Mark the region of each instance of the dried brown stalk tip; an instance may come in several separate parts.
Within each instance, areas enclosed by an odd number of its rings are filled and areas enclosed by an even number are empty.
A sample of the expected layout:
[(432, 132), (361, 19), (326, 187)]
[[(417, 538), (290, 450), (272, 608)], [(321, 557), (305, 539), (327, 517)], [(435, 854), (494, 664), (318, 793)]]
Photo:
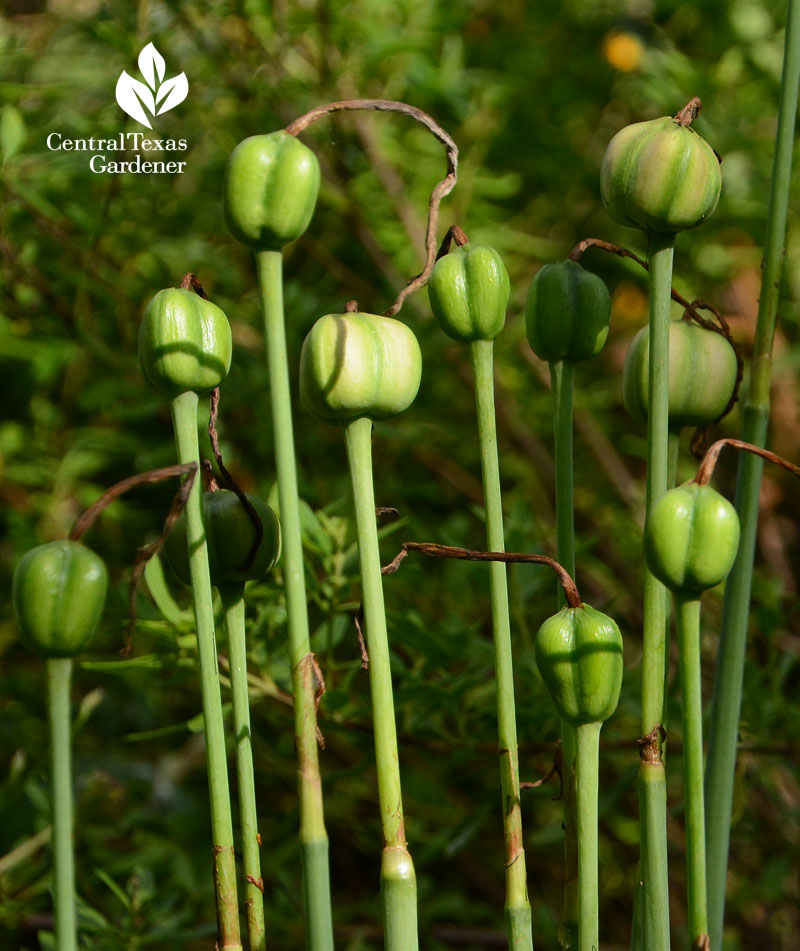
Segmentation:
[(451, 243), (455, 242), (457, 246), (462, 247), (470, 242), (465, 232), (457, 224), (453, 224), (448, 230), (443, 239), (436, 256), (437, 261), (449, 252)]
[(187, 272), (184, 276), (179, 287), (182, 289), (192, 290), (204, 300), (208, 300), (208, 297), (202, 285), (197, 278), (195, 274), (191, 272)]
[(689, 127), (699, 114), (702, 107), (701, 99), (695, 96), (675, 115), (675, 119), (682, 127)]

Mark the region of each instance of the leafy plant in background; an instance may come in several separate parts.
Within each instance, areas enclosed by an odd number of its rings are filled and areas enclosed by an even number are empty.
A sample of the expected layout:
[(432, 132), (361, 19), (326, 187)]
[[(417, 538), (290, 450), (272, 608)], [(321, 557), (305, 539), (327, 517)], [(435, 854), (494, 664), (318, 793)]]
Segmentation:
[[(124, 216), (120, 219), (123, 230), (100, 228), (100, 217), (79, 217), (67, 201), (56, 206), (66, 209), (54, 219), (67, 232), (82, 234), (87, 225), (100, 235), (98, 253), (85, 267), (74, 265), (85, 242), (63, 240), (64, 256), (17, 260), (16, 271), (26, 277), (35, 295), (49, 290), (36, 275), (50, 275), (61, 296), (51, 298), (52, 310), (42, 317), (53, 332), (46, 348), (7, 350), (5, 354), (24, 353), (26, 356), (10, 358), (18, 373), (20, 367), (34, 367), (41, 396), (35, 405), (40, 452), (38, 477), (35, 466), (20, 470), (9, 425), (3, 426), (4, 451), (13, 465), (12, 472), (22, 478), (39, 479), (40, 490), (31, 493), (26, 516), (14, 516), (15, 548), (23, 550), (35, 541), (31, 512), (47, 512), (51, 522), (64, 517), (50, 499), (60, 500), (61, 507), (73, 494), (85, 502), (96, 494), (96, 485), (111, 481), (114, 473), (146, 466), (146, 460), (161, 461), (168, 450), (166, 419), (161, 419), (162, 438), (156, 439), (152, 414), (156, 403), (143, 403), (131, 361), (118, 355), (132, 353), (130, 336), (122, 343), (127, 327), (136, 327), (136, 308), (122, 300), (112, 315), (108, 301), (119, 300), (114, 282), (124, 272), (127, 300), (144, 300), (154, 286), (167, 285), (187, 260), (188, 246), (199, 271), (211, 274), (215, 298), (234, 314), (234, 331), (243, 334), (237, 350), (236, 379), (231, 380), (231, 395), (227, 396), (224, 440), (232, 447), (238, 475), (250, 486), (256, 478), (265, 495), (272, 471), (268, 414), (254, 414), (252, 393), (262, 391), (260, 342), (248, 321), (257, 308), (246, 260), (229, 250), (225, 239), (201, 237), (219, 233), (219, 203), (203, 207), (178, 192), (162, 214), (157, 228), (167, 236), (160, 240), (153, 228), (155, 254), (138, 252), (140, 237), (125, 230)], [(424, 933), (430, 935), (431, 947), (450, 946), (455, 939), (446, 929), (455, 920), (463, 921), (474, 942), (480, 928), (494, 926), (495, 902), (484, 899), (483, 889), (487, 876), (467, 876), (470, 855), (485, 856), (491, 852), (498, 830), (492, 824), (489, 809), (474, 815), (475, 803), (495, 797), (494, 789), (469, 765), (482, 762), (481, 743), (492, 746), (493, 726), (490, 702), (480, 702), (487, 697), (486, 644), (481, 629), (489, 613), (478, 594), (481, 586), (469, 583), (471, 567), (458, 574), (445, 569), (425, 573), (426, 585), (420, 584), (420, 574), (413, 566), (400, 579), (398, 604), (405, 602), (402, 611), (389, 610), (388, 622), (393, 650), (398, 708), (407, 712), (399, 724), (402, 748), (408, 751), (403, 783), (411, 823), (410, 838), (427, 846), (415, 851)], [(504, 44), (505, 65), (511, 67), (492, 86), (494, 94), (505, 93), (513, 104), (510, 127), (499, 130), (486, 157), (489, 174), (480, 182), (468, 162), (453, 200), (464, 204), (457, 218), (481, 223), (474, 237), (500, 247), (512, 271), (512, 316), (521, 310), (520, 288), (525, 287), (531, 254), (540, 261), (557, 257), (579, 234), (586, 234), (586, 211), (595, 202), (592, 179), (609, 129), (625, 123), (625, 110), (598, 120), (609, 95), (602, 82), (593, 85), (591, 98), (584, 89), (570, 101), (587, 103), (587, 114), (596, 118), (594, 137), (575, 125), (569, 137), (549, 137), (555, 148), (540, 150), (541, 161), (523, 168), (525, 151), (508, 147), (513, 128), (535, 128), (533, 135), (547, 138), (547, 120), (536, 125), (519, 121), (532, 107), (513, 96), (518, 81), (521, 86), (532, 70), (543, 68), (534, 54), (530, 62), (508, 61), (508, 51), (524, 43), (527, 29), (537, 27), (537, 12), (523, 30), (510, 13), (493, 23), (495, 37), (513, 36), (514, 42)], [(368, 831), (352, 830), (347, 820), (353, 801), (366, 799), (365, 788), (347, 773), (347, 764), (366, 762), (368, 738), (353, 732), (352, 724), (366, 722), (367, 702), (363, 690), (359, 690), (358, 650), (352, 642), (349, 612), (356, 609), (355, 550), (344, 503), (331, 501), (345, 487), (335, 465), (335, 442), (310, 426), (298, 432), (302, 493), (318, 506), (317, 515), (303, 509), (312, 644), (323, 656), (329, 690), (321, 705), (322, 724), (334, 768), (326, 773), (328, 821), (333, 823), (333, 855), (342, 854), (335, 841), (347, 834), (347, 852), (369, 856)], [(354, 147), (362, 141), (338, 129), (346, 147), (331, 149), (329, 142), (316, 149), (325, 162), (325, 189), (315, 232), (287, 252), (287, 311), (309, 318), (319, 312), (326, 299), (377, 292), (398, 285), (397, 273), (411, 273), (415, 265), (410, 246), (394, 223), (393, 207), (423, 207), (421, 189), (415, 183), (423, 180), (434, 159), (413, 135), (400, 136), (392, 125), (391, 137), (402, 139), (404, 152), (399, 156), (388, 136), (373, 132), (373, 152), (385, 160), (376, 166), (382, 180), (390, 179), (386, 167), (405, 171), (416, 164), (419, 174), (408, 178), (410, 202), (398, 198), (396, 191), (385, 198), (373, 184)], [(435, 518), (445, 539), (477, 545), (483, 527), (476, 516), (481, 499), (464, 475), (468, 476), (476, 463), (471, 451), (471, 418), (452, 397), (455, 377), (443, 372), (423, 385), (419, 406), (393, 425), (391, 440), (384, 439), (380, 423), (376, 432), (380, 453), (375, 464), (383, 472), (381, 484), (387, 500), (403, 512), (401, 527), (405, 537), (423, 537)], [(163, 819), (155, 820), (151, 811), (135, 806), (108, 815), (106, 828), (116, 829), (126, 842), (136, 835), (136, 825), (150, 813), (147, 826), (152, 832), (145, 848), (104, 856), (102, 845), (92, 840), (80, 846), (98, 856), (95, 865), (104, 869), (104, 877), (86, 880), (83, 895), (107, 916), (107, 924), (83, 907), (86, 939), (115, 946), (122, 928), (126, 934), (156, 933), (174, 922), (171, 934), (184, 942), (203, 942), (201, 935), (190, 936), (192, 922), (208, 920), (208, 885), (181, 876), (178, 861), (183, 856), (183, 868), (202, 868), (207, 859), (192, 846), (191, 808), (181, 826), (173, 822), (170, 836), (164, 836), (165, 821), (173, 812), (162, 810)], [(618, 513), (617, 492), (625, 492), (625, 468), (641, 449), (634, 430), (609, 410), (613, 386), (598, 375), (591, 385), (592, 412), (602, 415), (602, 425), (586, 428), (586, 397), (576, 397), (576, 423), (580, 434), (575, 443), (578, 472), (589, 457), (606, 471), (616, 472), (616, 482), (600, 483), (596, 480), (578, 491), (579, 563), (585, 572), (593, 603), (598, 603), (597, 591), (616, 603), (614, 611), (626, 635), (636, 628), (634, 600), (625, 589), (635, 590), (637, 576), (634, 534), (617, 515), (616, 524), (609, 517), (613, 508)], [(137, 656), (127, 663), (95, 659), (78, 673), (95, 681), (99, 671), (89, 672), (92, 665), (109, 665), (101, 678), (128, 700), (117, 706), (114, 716), (105, 717), (101, 730), (94, 720), (79, 720), (78, 743), (88, 743), (84, 755), (97, 747), (97, 735), (174, 730), (144, 745), (124, 747), (132, 763), (164, 763), (171, 757), (178, 761), (191, 749), (191, 734), (182, 723), (191, 722), (195, 707), (173, 689), (159, 697), (134, 688), (138, 678), (151, 685), (155, 676), (166, 684), (185, 684), (194, 656), (189, 627), (179, 611), (173, 616), (173, 625), (155, 617), (143, 600), (139, 606), (142, 619), (137, 630)], [(276, 940), (299, 946), (299, 913), (292, 899), (295, 889), (290, 826), (294, 827), (291, 766), (287, 775), (285, 763), (292, 763), (290, 716), (280, 692), (289, 687), (288, 669), (279, 643), (284, 620), (280, 602), (270, 607), (278, 589), (269, 580), (254, 584), (251, 617), (255, 637), (251, 640), (251, 675), (260, 686), (253, 691), (262, 699), (254, 704), (254, 731), (264, 731), (276, 745), (269, 751), (256, 749), (256, 776), (263, 785), (269, 776), (275, 776), (277, 794), (269, 794), (285, 805), (287, 819), (278, 830), (279, 821), (260, 816), (265, 839), (282, 844), (277, 847), (286, 860), (267, 871), (274, 906), (269, 916), (275, 921)], [(532, 537), (544, 539), (547, 546), (552, 522), (545, 487), (550, 459), (534, 431), (547, 429), (549, 405), (545, 393), (538, 394), (525, 378), (526, 357), (516, 348), (520, 342), (519, 321), (509, 320), (509, 330), (496, 342), (500, 442), (506, 476), (506, 517), (509, 548), (529, 548)], [(512, 567), (509, 574), (513, 623), (519, 626), (521, 648), (517, 662), (523, 772), (538, 771), (540, 763), (531, 764), (530, 753), (546, 758), (547, 751), (528, 738), (554, 735), (555, 721), (542, 703), (543, 688), (536, 678), (524, 676), (532, 670), (526, 621), (535, 629), (542, 590), (537, 580)], [(314, 61), (303, 82), (309, 83), (309, 77), (319, 76), (320, 88), (334, 75), (378, 91), (380, 82), (394, 68), (398, 86), (408, 81), (405, 69), (422, 66), (430, 48), (427, 39), (398, 67), (403, 50), (388, 50), (377, 29), (363, 28), (372, 38), (366, 49), (361, 35), (358, 43), (348, 35), (345, 18), (334, 23), (328, 40), (335, 39), (342, 56), (326, 79), (322, 60)], [(473, 69), (480, 63), (485, 69), (480, 84), (455, 86), (447, 77), (459, 74), (446, 59), (413, 100), (426, 104), (435, 114), (456, 119), (450, 123), (463, 145), (486, 141), (486, 125), (478, 133), (461, 123), (461, 115), (492, 115), (485, 99), (486, 69), (491, 70), (499, 51), (489, 43), (478, 56), (468, 34), (464, 52)], [(723, 209), (728, 217), (713, 219), (707, 237), (687, 236), (686, 255), (691, 256), (698, 288), (709, 298), (711, 276), (733, 273), (749, 252), (745, 249), (733, 252), (717, 221), (730, 219), (732, 203), (742, 197), (742, 178), (736, 175), (737, 156), (726, 140), (729, 136), (708, 133), (728, 161), (732, 159), (728, 206), (723, 192)], [(771, 721), (774, 735), (791, 722), (791, 706), (759, 703), (771, 693), (763, 688), (768, 682), (777, 697), (792, 680), (791, 651), (781, 667), (774, 651), (766, 656), (766, 665), (750, 668), (757, 692), (744, 697), (751, 729)], [(650, 72), (618, 76), (618, 90), (636, 93), (628, 98), (639, 115), (667, 111), (654, 105), (653, 89), (660, 85), (664, 103), (678, 97), (674, 87), (677, 61), (667, 50), (661, 60), (650, 58)], [(367, 889), (347, 865), (338, 869), (335, 884), (349, 904), (337, 901), (337, 914), (347, 941), (374, 941), (374, 935), (352, 931), (360, 922), (376, 920)], [(109, 564), (118, 566), (131, 559), (119, 556), (156, 523), (139, 506), (127, 506), (115, 517), (104, 517), (108, 529), (101, 546)], [(628, 875), (609, 875), (600, 901), (605, 904), (603, 933), (624, 941), (633, 868), (630, 862)], [(225, 153), (251, 127), (254, 132), (270, 126), (259, 114), (256, 129), (247, 109), (253, 115), (252, 87), (236, 90), (242, 105), (207, 122), (214, 133), (227, 138), (218, 154)], [(560, 882), (536, 874), (542, 864), (534, 862), (531, 877), (535, 933), (543, 935), (540, 946), (554, 943), (554, 926), (549, 917)], [(622, 738), (635, 736), (635, 690), (628, 684), (621, 701), (620, 716), (607, 726), (608, 758), (622, 769), (630, 762), (630, 750), (614, 748)], [(759, 907), (768, 901), (786, 907), (774, 884), (781, 881), (781, 865), (777, 861), (771, 874), (759, 877), (764, 890), (743, 897), (736, 879), (733, 884), (736, 896), (729, 919), (738, 933), (748, 919), (741, 909)], [(583, 44), (589, 61), (593, 43), (596, 55), (603, 49), (601, 41), (609, 19), (599, 20), (589, 27), (581, 19), (587, 11), (575, 11), (543, 37), (552, 43), (566, 33)], [(3, 174), (15, 195), (5, 204), (5, 221), (19, 225), (19, 238), (31, 231), (14, 187), (24, 189), (26, 177), (36, 174), (24, 148), (17, 161), (8, 161)], [(248, 59), (243, 37), (257, 36), (279, 63), (280, 43), (291, 44), (301, 24), (291, 15), (282, 24), (282, 39), (270, 39), (267, 21), (257, 15), (239, 18), (243, 60)], [(526, 846), (540, 856), (549, 836), (557, 836), (557, 806), (550, 806), (546, 796), (523, 792), (534, 803), (538, 822), (526, 823)], [(738, 47), (749, 52), (756, 48), (751, 17), (749, 27), (738, 7), (710, 43), (707, 30), (701, 27), (694, 42), (721, 49), (734, 36)], [(458, 366), (458, 359), (421, 320), (422, 307), (410, 297), (409, 310), (425, 352), (438, 367)], [(632, 855), (630, 832), (621, 817), (631, 809), (613, 810), (601, 801), (601, 851), (612, 843)], [(762, 797), (762, 808), (745, 813), (745, 829), (757, 822), (769, 833), (773, 828), (770, 811), (763, 808), (763, 797), (771, 795), (775, 775), (791, 769), (785, 762), (754, 778), (751, 797)], [(764, 632), (786, 629), (761, 576), (756, 586)], [(598, 456), (589, 456), (584, 437), (604, 431), (625, 462), (621, 470), (605, 469), (616, 458), (602, 451)], [(714, 113), (731, 103), (742, 85), (729, 70), (729, 88), (722, 90), (722, 73), (713, 75), (719, 97), (701, 88), (705, 99), (714, 101)], [(613, 285), (623, 283), (629, 300), (639, 284), (623, 263), (611, 263), (598, 269)], [(195, 165), (195, 186), (199, 175), (207, 175), (201, 191), (213, 196), (221, 171), (220, 160)], [(338, 221), (333, 208), (348, 208), (358, 240), (336, 243)], [(88, 365), (115, 366), (115, 374), (105, 373), (104, 389), (97, 380), (85, 391), (77, 387)], [(53, 198), (70, 183), (61, 166), (34, 192)], [(102, 631), (102, 651), (111, 647), (117, 621), (123, 621), (121, 603), (112, 594), (111, 620)], [(133, 202), (134, 194), (97, 191), (114, 215)], [(283, 88), (286, 103), (300, 100), (293, 93), (315, 100), (324, 97), (296, 80)], [(674, 37), (681, 45), (685, 36), (677, 18), (655, 24), (656, 36)], [(64, 447), (71, 446), (62, 465), (55, 497), (45, 461), (64, 456)], [(763, 167), (756, 143), (765, 143), (763, 131), (744, 136), (754, 167)], [(143, 791), (143, 802), (158, 787), (141, 779), (117, 783), (116, 788)], [(75, 328), (91, 349), (68, 347), (72, 331), (63, 329), (73, 312), (78, 316)], [(530, 185), (530, 195), (542, 196), (519, 203), (519, 211), (511, 211), (520, 176)], [(607, 354), (598, 359), (606, 367), (619, 356), (619, 332), (613, 326)], [(398, 477), (395, 462), (413, 460), (420, 477), (412, 481)], [(204, 23), (196, 23), (188, 30), (212, 38), (217, 8)], [(675, 908), (680, 915), (680, 863), (672, 863)], [(92, 273), (96, 279), (85, 282), (77, 301), (71, 289), (75, 274)], [(202, 791), (187, 784), (182, 785), (182, 800), (202, 804)], [(297, 350), (305, 328), (289, 324), (289, 349)], [(64, 367), (71, 368), (62, 400), (52, 399)], [(378, 269), (379, 279), (369, 291), (358, 284), (358, 277)], [(568, 168), (578, 171), (572, 174), (570, 203), (556, 186), (567, 179)], [(99, 775), (121, 776), (120, 765), (102, 761)], [(41, 858), (25, 871), (35, 881), (44, 882)], [(152, 201), (157, 192), (146, 185), (136, 193), (136, 203)], [(153, 861), (159, 843), (170, 842), (169, 861)], [(141, 861), (158, 870), (160, 886), (154, 890)], [(75, 430), (59, 433), (59, 417), (76, 419)], [(427, 790), (447, 790), (445, 812)], [(520, 428), (518, 407), (524, 398), (530, 424)], [(7, 790), (17, 803), (21, 781), (11, 777)], [(463, 16), (476, 29), (480, 28), (480, 13), (464, 11)], [(451, 413), (425, 414), (425, 407), (449, 405)], [(313, 29), (308, 33), (311, 48), (326, 49)], [(580, 141), (595, 143), (590, 151), (597, 161), (588, 163)], [(710, 250), (727, 249), (727, 264), (718, 256), (713, 267)], [(463, 842), (443, 863), (444, 849), (449, 842)], [(25, 764), (16, 776), (30, 780), (34, 764)], [(747, 96), (742, 97), (742, 115), (755, 116)], [(170, 63), (185, 61), (158, 42)], [(751, 208), (752, 221), (758, 221), (757, 200), (738, 206)], [(123, 270), (109, 267), (109, 261), (133, 259)], [(607, 795), (626, 797), (625, 785), (610, 788)], [(455, 750), (445, 771), (442, 761), (442, 749)], [(432, 643), (427, 630), (435, 620), (439, 643)], [(42, 243), (59, 241), (58, 235), (42, 230)], [(105, 880), (122, 882), (121, 895), (112, 892)], [(98, 829), (103, 828), (103, 809), (93, 810)], [(754, 70), (749, 59), (739, 76), (750, 76)], [(615, 322), (624, 298), (615, 293)], [(452, 870), (457, 867), (464, 876), (454, 887)], [(672, 78), (665, 82), (664, 64), (673, 64)], [(498, 173), (513, 168), (518, 183)], [(694, 89), (685, 68), (680, 84)], [(620, 570), (624, 583), (614, 580), (610, 565)], [(37, 227), (49, 219), (41, 204)], [(302, 461), (313, 456), (317, 464), (312, 472)], [(522, 238), (524, 220), (526, 233), (540, 235), (526, 243)], [(20, 300), (12, 301), (9, 313), (20, 313)], [(769, 835), (752, 836), (753, 844), (769, 841)], [(172, 910), (163, 905), (168, 894), (175, 896)], [(464, 654), (464, 630), (470, 628), (467, 654)], [(195, 77), (201, 75), (185, 64), (196, 90)], [(31, 807), (16, 812), (22, 824)], [(598, 555), (598, 533), (603, 533), (602, 557)], [(763, 928), (779, 928), (780, 915)], [(531, 464), (531, 456), (544, 463), (538, 471)], [(539, 177), (549, 176), (548, 187), (539, 187)], [(420, 34), (409, 33), (409, 51)], [(36, 721), (16, 714), (31, 729)], [(94, 36), (84, 34), (84, 42), (97, 45)], [(362, 131), (389, 127), (363, 124)], [(713, 620), (715, 607), (713, 594), (708, 607)], [(206, 88), (228, 81), (210, 79)], [(638, 42), (653, 48), (646, 34)], [(227, 23), (226, 30), (236, 30), (236, 20)], [(210, 63), (219, 54), (205, 51)], [(497, 227), (497, 221), (510, 221), (510, 226)], [(527, 45), (528, 51), (540, 48), (536, 42)], [(92, 326), (100, 331), (93, 335), (85, 331)], [(431, 885), (437, 882), (436, 897), (433, 899)], [(24, 690), (24, 678), (13, 689)], [(680, 801), (680, 794), (669, 797), (672, 803)], [(783, 511), (791, 511), (791, 502), (784, 503)], [(335, 205), (349, 191), (348, 201)], [(792, 325), (785, 325), (791, 343)], [(23, 841), (19, 833), (9, 844)], [(375, 68), (374, 80), (364, 77)], [(469, 797), (463, 795), (464, 786), (471, 788)], [(407, 608), (413, 592), (414, 609)], [(447, 583), (432, 585), (435, 577)], [(180, 757), (172, 757), (171, 750), (180, 751)], [(202, 818), (193, 828), (203, 829)], [(110, 64), (118, 75), (120, 65)], [(572, 74), (577, 88), (578, 72)], [(436, 600), (426, 590), (436, 591)], [(225, 59), (232, 53), (226, 48)]]

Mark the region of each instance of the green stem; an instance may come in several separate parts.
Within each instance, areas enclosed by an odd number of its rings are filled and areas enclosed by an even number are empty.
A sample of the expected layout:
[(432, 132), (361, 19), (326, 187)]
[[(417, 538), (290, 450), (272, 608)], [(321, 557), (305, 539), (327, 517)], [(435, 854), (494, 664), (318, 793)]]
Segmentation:
[[(522, 828), (511, 636), (506, 564), (493, 561), (490, 565), (490, 591), (497, 688), (497, 712), (505, 847), (506, 899), (505, 913), (511, 951), (532, 951), (532, 916), (527, 890), (526, 866)], [(493, 341), (475, 341), (470, 346), (475, 385), (476, 407), (484, 491), (488, 550), (493, 551), (505, 550), (494, 397)]]
[[(667, 484), (670, 488), (675, 486), (677, 479), (681, 433), (679, 428), (670, 427), (668, 435), (668, 453), (667, 476)], [(667, 622), (667, 630), (669, 625)]]
[(71, 658), (51, 658), (46, 661), (51, 741), (52, 794), (53, 826), (52, 841), (54, 873), (53, 887), (54, 897), (54, 927), (55, 945), (58, 951), (77, 951), (77, 925), (76, 921), (73, 831), (73, 807), (71, 765), (71, 738), (70, 685), (73, 662)]
[(579, 887), (579, 951), (596, 951), (599, 947), (598, 871), (598, 800), (599, 738), (602, 722), (578, 725), (576, 732), (576, 753), (575, 762), (576, 784), (576, 818), (578, 849)]
[(298, 768), (298, 788), (300, 807), (300, 838), (303, 862), (308, 951), (332, 951), (333, 939), (327, 833), (325, 825), (316, 731), (315, 661), (310, 646), (296, 470), (283, 300), (282, 253), (275, 250), (257, 253), (257, 265), (265, 330), (283, 551), (282, 555), (294, 700), (294, 718)]
[[(575, 573), (574, 509), (573, 492), (573, 397), (575, 364), (568, 361), (559, 361), (550, 364), (554, 421), (556, 494), (557, 559), (572, 577)], [(565, 602), (563, 588), (557, 583), (560, 608)]]
[[(238, 899), (224, 728), (220, 690), (208, 556), (202, 513), (201, 479), (195, 479), (185, 509), (189, 563), (197, 637), (207, 762), (214, 863), (214, 876), (220, 948), (226, 951), (241, 951)], [(198, 397), (195, 392), (186, 392), (173, 399), (171, 408), (178, 457), (181, 464), (194, 462), (200, 467), (197, 421)]]
[[(709, 797), (707, 814), (710, 938), (715, 951), (721, 947), (734, 779), (757, 520), (762, 460), (750, 453), (740, 453), (736, 492), (736, 508), (742, 525), (739, 553), (726, 585), (720, 641), (711, 710), (706, 782), (713, 795)], [(765, 447), (770, 403), (771, 351), (775, 332), (786, 229), (794, 135), (800, 80), (800, 0), (789, 0), (776, 144), (768, 210), (761, 290), (750, 379), (745, 403), (742, 440)]]
[[(558, 361), (550, 364), (554, 428), (556, 501), (557, 559), (574, 578), (575, 562), (573, 477), (573, 416), (574, 362)], [(559, 946), (566, 951), (575, 946), (578, 920), (578, 854), (576, 828), (576, 806), (574, 782), (575, 733), (573, 725), (561, 720), (562, 748), (562, 776), (564, 780), (563, 814), (565, 871), (562, 915), (558, 933)], [(562, 586), (557, 583), (558, 607), (564, 606), (565, 598)]]
[(650, 896), (668, 896), (667, 864), (664, 858), (666, 851), (666, 826), (667, 802), (665, 769), (656, 745), (653, 761), (642, 761), (639, 776), (640, 796), (641, 850), (641, 885), (637, 886), (641, 895), (639, 914), (641, 925), (641, 949), (650, 949), (644, 935), (658, 935), (663, 948), (669, 948), (669, 906), (667, 900), (655, 901)]
[(561, 719), (562, 753), (563, 820), (564, 828), (564, 886), (562, 914), (558, 929), (558, 942), (562, 951), (571, 951), (577, 946), (579, 915), (579, 887), (576, 785), (575, 761), (577, 737), (575, 727), (568, 721)]
[[(657, 749), (657, 762), (643, 761), (640, 772), (640, 800), (642, 831), (641, 836), (643, 852), (646, 843), (650, 843), (647, 862), (640, 861), (637, 866), (631, 941), (632, 951), (643, 951), (643, 924), (644, 912), (643, 865), (649, 869), (647, 880), (659, 883), (655, 889), (656, 893), (663, 893), (667, 887), (666, 872), (661, 859), (666, 849), (666, 829), (663, 818), (666, 814), (666, 780), (660, 749)], [(668, 467), (667, 484), (671, 487), (675, 485), (677, 477), (681, 432), (679, 428), (670, 427), (668, 435)], [(656, 929), (663, 934), (668, 927), (668, 919), (662, 923), (660, 908), (652, 907), (649, 913), (651, 917), (649, 933)], [(665, 619), (665, 639), (669, 634), (669, 600), (667, 600)], [(665, 663), (664, 672), (666, 681), (667, 668)], [(666, 722), (661, 724), (666, 729)]]
[(387, 635), (373, 486), (371, 439), (372, 422), (366, 418), (360, 418), (346, 425), (345, 438), (354, 498), (370, 681), (377, 771), (379, 804), (384, 841), (381, 866), (381, 890), (386, 951), (418, 951), (416, 879), (405, 836), (388, 639)]
[(236, 754), (243, 865), (246, 882), (245, 890), (246, 898), (245, 903), (249, 951), (264, 951), (266, 946), (263, 889), (261, 874), (260, 847), (258, 828), (247, 673), (244, 587), (241, 583), (220, 588), (229, 653), (230, 674)]
[(700, 600), (676, 596), (675, 603), (682, 701), (682, 729), (685, 806), (688, 899), (690, 935), (693, 947), (705, 947), (700, 939), (708, 933), (704, 807), (700, 634)]
[[(667, 489), (669, 461), (669, 414), (668, 399), (669, 367), (669, 325), (674, 235), (652, 234), (648, 248), (650, 288), (649, 377), (646, 505), (648, 509)], [(645, 798), (654, 795), (660, 800), (662, 795), (656, 784), (665, 778), (659, 752), (658, 763), (642, 762), (640, 796), (642, 851), (647, 853), (647, 861), (642, 863), (643, 901), (643, 946), (649, 951), (666, 951), (669, 947), (666, 810), (656, 822), (652, 804)], [(664, 586), (647, 570), (645, 576), (643, 640), (642, 735), (647, 735), (664, 720), (664, 692), (666, 669), (666, 644), (668, 595)], [(654, 767), (656, 771), (645, 781), (643, 773)]]

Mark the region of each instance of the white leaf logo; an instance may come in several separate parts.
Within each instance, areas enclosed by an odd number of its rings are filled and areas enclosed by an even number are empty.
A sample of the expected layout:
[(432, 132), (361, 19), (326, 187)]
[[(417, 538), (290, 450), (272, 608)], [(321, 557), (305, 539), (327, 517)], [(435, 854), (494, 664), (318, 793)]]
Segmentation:
[(188, 95), (188, 82), (185, 72), (164, 81), (166, 66), (165, 61), (151, 41), (141, 51), (138, 58), (139, 70), (147, 83), (135, 79), (123, 70), (118, 80), (116, 88), (116, 100), (120, 107), (137, 122), (149, 129), (153, 128), (148, 113), (152, 116), (160, 115), (180, 104)]
[(185, 73), (182, 73), (164, 82), (160, 87), (156, 95), (156, 103), (160, 102), (163, 97), (164, 101), (158, 110), (158, 115), (170, 110), (182, 102), (186, 97), (188, 93), (188, 81)]
[(151, 88), (155, 91), (157, 87), (157, 82), (160, 82), (163, 78), (165, 70), (165, 62), (162, 56), (158, 52), (151, 41), (141, 51), (138, 59), (138, 63), (140, 71)]

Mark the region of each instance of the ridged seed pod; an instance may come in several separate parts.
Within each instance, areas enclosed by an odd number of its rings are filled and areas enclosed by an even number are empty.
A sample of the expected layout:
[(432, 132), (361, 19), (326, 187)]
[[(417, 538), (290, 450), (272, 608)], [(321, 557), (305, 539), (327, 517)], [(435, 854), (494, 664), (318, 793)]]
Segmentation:
[(457, 340), (467, 343), (479, 340), (493, 340), (503, 330), (510, 291), (509, 277), (500, 255), (493, 248), (476, 245), (464, 244), (444, 255), (436, 262), (428, 284), (429, 298), (432, 311), (445, 333)]
[(280, 250), (305, 232), (312, 218), (320, 185), (320, 165), (313, 152), (289, 132), (281, 130), (267, 134), (252, 136), (239, 143), (230, 156), (225, 173), (223, 197), (225, 221), (233, 237), (256, 251)]
[(39, 546), (27, 552), (18, 563), (13, 576), (12, 599), (21, 640), (30, 651), (49, 658), (68, 658), (77, 656), (88, 646), (100, 620), (104, 606), (108, 581), (105, 565), (95, 553), (77, 541), (61, 540)]
[(377, 421), (404, 411), (416, 397), (421, 377), (421, 352), (415, 335), (405, 324), (395, 319), (366, 313), (327, 314), (316, 322), (304, 341), (300, 364), (300, 394), (304, 407), (329, 422), (345, 423), (364, 416)]
[[(216, 586), (261, 579), (274, 567), (280, 557), (281, 539), (279, 522), (271, 507), (257, 496), (246, 493), (247, 498), (255, 510), (262, 524), (263, 535), (252, 562), (247, 568), (243, 568), (256, 536), (256, 530), (249, 515), (234, 492), (222, 489), (204, 493), (202, 500), (203, 517), (207, 542), (211, 583)], [(190, 574), (185, 517), (183, 512), (170, 532), (164, 547), (167, 562), (181, 581), (190, 585)]]
[[(694, 323), (680, 320), (671, 322), (669, 328), (669, 422), (672, 427), (706, 426), (719, 419), (731, 399), (736, 383), (738, 369), (736, 353), (728, 340), (720, 334)], [(647, 418), (649, 399), (648, 387), (649, 383), (649, 327), (645, 326), (634, 337), (627, 352), (623, 373), (623, 400), (626, 408), (634, 419), (644, 422)]]
[(629, 125), (616, 134), (606, 149), (601, 168), (601, 193), (603, 202), (613, 220), (650, 232), (671, 234), (700, 225), (716, 209), (721, 189), (721, 174), (719, 160), (710, 145), (690, 127), (670, 116)]
[(732, 566), (738, 550), (740, 531), (738, 515), (732, 504), (710, 486), (691, 482), (667, 491), (651, 507), (645, 524), (644, 545), (648, 568), (670, 590), (682, 596), (699, 597), (702, 592), (717, 585), (726, 577)]
[(563, 360), (578, 362), (589, 359), (599, 353), (605, 343), (609, 329), (611, 300), (608, 288), (600, 277), (587, 271), (575, 261), (566, 260), (546, 265), (537, 272), (530, 286), (526, 308), (526, 333), (531, 347), (539, 358), (551, 363)]
[(173, 397), (192, 390), (199, 394), (209, 392), (224, 380), (230, 368), (232, 353), (232, 341), (230, 327), (224, 312), (214, 304), (187, 289), (170, 288), (158, 292), (148, 304), (140, 327), (138, 352), (141, 370), (148, 383), (156, 390)]
[(538, 668), (560, 717), (575, 726), (606, 721), (616, 709), (621, 688), (623, 672), (623, 648), (621, 635), (617, 625), (611, 618), (587, 605), (575, 608), (565, 607), (543, 623), (538, 632), (535, 643), (535, 654)]

